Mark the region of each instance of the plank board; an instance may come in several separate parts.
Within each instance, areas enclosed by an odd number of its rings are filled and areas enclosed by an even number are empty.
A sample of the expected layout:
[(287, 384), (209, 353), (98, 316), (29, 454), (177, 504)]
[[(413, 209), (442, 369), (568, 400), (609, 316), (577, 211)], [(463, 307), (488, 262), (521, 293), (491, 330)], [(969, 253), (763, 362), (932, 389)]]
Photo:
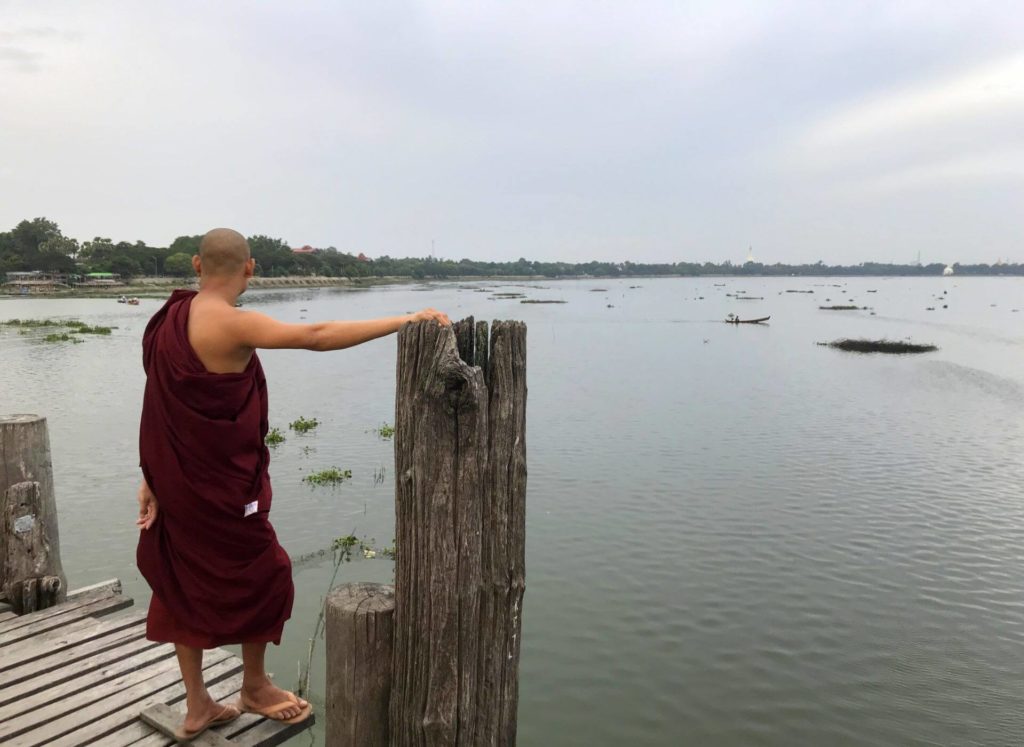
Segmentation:
[[(153, 739), (155, 744), (165, 745), (174, 743), (139, 720), (138, 716), (141, 711), (160, 703), (169, 704), (178, 703), (184, 699), (184, 687), (179, 676), (174, 684), (157, 692), (148, 693), (142, 699), (125, 704), (105, 716), (79, 728), (52, 743), (54, 747), (73, 747), (97, 739), (105, 747), (117, 745), (135, 744), (140, 736), (144, 739)], [(215, 683), (237, 676), (240, 685), (242, 661), (226, 652), (227, 658), (204, 669), (204, 680)], [(207, 688), (216, 699), (216, 685)]]
[[(158, 704), (141, 711), (139, 718), (147, 724), (166, 736), (176, 740), (176, 730), (181, 726), (183, 719), (183, 713), (164, 704)], [(189, 743), (198, 747), (231, 747), (232, 743), (219, 734), (211, 730), (207, 730), (190, 739)]]
[[(120, 730), (104, 737), (104, 747), (163, 747), (174, 743), (140, 720), (136, 719)], [(242, 682), (242, 675), (237, 673), (210, 685), (208, 681), (208, 691), (214, 700), (225, 703), (232, 703), (237, 700)], [(168, 704), (178, 704), (179, 711), (183, 712), (183, 708), (180, 704), (184, 697), (184, 687), (180, 684), (173, 689), (175, 697)], [(250, 714), (243, 714), (238, 721), (232, 723), (232, 727), (246, 719), (249, 727), (258, 719)], [(218, 727), (218, 731), (223, 734), (226, 727)], [(139, 710), (147, 706), (140, 704)], [(209, 673), (205, 677), (209, 681)]]
[[(181, 679), (176, 660), (169, 659), (107, 683), (95, 693), (90, 693), (81, 698), (74, 697), (40, 710), (46, 714), (44, 718), (31, 714), (36, 727), (4, 744), (20, 747), (35, 747), (39, 745), (78, 745), (88, 741), (82, 734), (96, 730), (88, 728), (94, 723), (112, 715), (118, 720), (136, 718), (140, 709), (135, 704), (150, 697), (158, 697), (162, 691), (179, 683)], [(217, 663), (231, 659), (231, 654), (225, 651)], [(4, 739), (4, 724), (0, 728), (0, 740)], [(24, 721), (18, 719), (14, 728), (18, 728)], [(108, 732), (116, 725), (105, 727)], [(242, 666), (239, 660), (236, 667)]]
[(15, 619), (6, 622), (0, 626), (0, 633), (5, 633), (18, 627), (49, 618), (64, 615), (74, 611), (83, 605), (107, 598), (111, 598), (118, 595), (98, 590), (98, 591), (85, 595), (73, 600), (38, 611), (15, 616)]
[(160, 645), (144, 640), (110, 651), (116, 658), (93, 668), (95, 661), (89, 660), (90, 668), (83, 671), (78, 667), (70, 667), (73, 671), (60, 682), (55, 682), (50, 673), (4, 689), (4, 697), (8, 702), (0, 707), (0, 724), (4, 724), (26, 712), (34, 711), (101, 685), (106, 681), (147, 666), (153, 662), (163, 659), (173, 659), (175, 654), (172, 646)]
[[(133, 615), (127, 615), (105, 620), (98, 620), (87, 618), (72, 622), (61, 628), (43, 633), (16, 646), (11, 646), (0, 649), (0, 673), (41, 658), (82, 646), (106, 634), (138, 625), (141, 618)], [(5, 673), (2, 678), (7, 682), (11, 682)]]
[[(64, 696), (70, 692), (67, 688), (77, 686), (86, 686), (91, 677), (103, 675), (96, 670), (102, 670), (117, 665), (123, 660), (132, 658), (149, 649), (153, 649), (166, 644), (158, 644), (140, 637), (89, 657), (83, 661), (75, 662), (48, 671), (26, 680), (10, 685), (0, 685), (0, 721), (7, 717), (11, 701), (19, 701), (12, 707), (21, 708), (23, 703), (36, 707), (51, 702), (45, 698), (55, 699)], [(173, 648), (165, 647), (161, 655), (174, 656)]]
[(312, 713), (309, 718), (300, 723), (290, 725), (263, 719), (255, 726), (237, 736), (232, 736), (232, 742), (241, 747), (270, 747), (281, 744), (313, 726), (316, 718), (315, 713)]
[(0, 678), (6, 687), (70, 665), (88, 666), (88, 661), (91, 657), (145, 636), (145, 617), (140, 613), (128, 616), (134, 618), (132, 624), (109, 631), (90, 640), (88, 645), (54, 651), (44, 656), (29, 660), (0, 672)]
[(122, 585), (119, 579), (113, 578), (84, 587), (69, 591), (67, 597), (67, 601), (73, 601), (84, 596), (100, 593), (122, 594)]
[(71, 608), (56, 614), (47, 615), (50, 611), (61, 609), (64, 605), (49, 608), (40, 612), (23, 615), (0, 626), (0, 648), (1, 648), (48, 631), (60, 628), (74, 621), (89, 617), (96, 618), (122, 610), (134, 604), (132, 599), (118, 595), (110, 595), (97, 599), (72, 603)]
[[(120, 582), (112, 580), (70, 593), (68, 603), (18, 617), (0, 610), (0, 742), (7, 747), (71, 747), (94, 743), (117, 747), (157, 745), (164, 747), (176, 743), (139, 719), (141, 710), (159, 705), (164, 718), (183, 719), (185, 693), (173, 646), (145, 639), (145, 611), (96, 619), (132, 604), (132, 600), (120, 595)], [(284, 742), (312, 725), (313, 719), (289, 726), (252, 714), (245, 714), (231, 723), (206, 732), (191, 743), (199, 747), (216, 747), (227, 744), (267, 747)], [(213, 649), (204, 656), (204, 677), (211, 695), (220, 702), (236, 702), (242, 682), (242, 660), (224, 649)]]
[(21, 711), (18, 715), (0, 722), (0, 742), (22, 733), (33, 729), (41, 724), (50, 724), (70, 714), (78, 714), (95, 703), (130, 688), (138, 689), (148, 687), (147, 681), (156, 678), (167, 672), (174, 674), (178, 672), (176, 658), (160, 657), (154, 660), (149, 659), (133, 670), (123, 671), (116, 676), (102, 679), (92, 687), (80, 691), (36, 709)]
[[(268, 747), (281, 744), (315, 724), (315, 714), (301, 724), (288, 725), (272, 721), (251, 713), (244, 713), (236, 721), (213, 730), (230, 740), (232, 744), (248, 747)], [(104, 738), (104, 747), (170, 747), (174, 742), (140, 722)], [(231, 703), (237, 700), (242, 680), (240, 674), (208, 688), (212, 697), (219, 702)], [(146, 737), (133, 741), (141, 733), (148, 733)], [(184, 708), (179, 707), (178, 712), (180, 718)]]

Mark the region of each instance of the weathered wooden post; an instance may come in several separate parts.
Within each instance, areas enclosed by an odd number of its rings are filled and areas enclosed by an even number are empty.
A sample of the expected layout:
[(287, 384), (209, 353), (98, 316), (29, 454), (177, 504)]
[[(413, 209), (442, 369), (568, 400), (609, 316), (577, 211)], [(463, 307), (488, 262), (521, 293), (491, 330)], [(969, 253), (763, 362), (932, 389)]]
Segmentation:
[(524, 591), (525, 492), (526, 482), (525, 438), (526, 366), (525, 325), (519, 322), (494, 322), (488, 344), (485, 322), (475, 326), (471, 317), (447, 329), (431, 323), (407, 324), (400, 330), (398, 344), (395, 451), (396, 467), (396, 586), (394, 670), (390, 704), (390, 744), (402, 746), (515, 745), (522, 598)]
[(34, 415), (0, 416), (0, 564), (0, 584), (16, 612), (30, 612), (64, 601), (67, 591), (67, 585), (60, 558), (59, 539), (48, 432), (45, 418)]
[(388, 585), (365, 583), (343, 584), (331, 591), (326, 601), (326, 708), (326, 734), (328, 747), (388, 747), (388, 713), (392, 676), (394, 588)]

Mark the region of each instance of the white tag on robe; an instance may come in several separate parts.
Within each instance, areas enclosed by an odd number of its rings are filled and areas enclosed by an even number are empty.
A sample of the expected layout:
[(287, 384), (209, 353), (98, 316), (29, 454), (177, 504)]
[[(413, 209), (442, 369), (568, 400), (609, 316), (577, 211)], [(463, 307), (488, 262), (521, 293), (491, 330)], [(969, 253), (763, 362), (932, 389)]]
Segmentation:
[(258, 501), (254, 501), (245, 505), (244, 510), (244, 517), (247, 517), (252, 514), (257, 512), (258, 506)]

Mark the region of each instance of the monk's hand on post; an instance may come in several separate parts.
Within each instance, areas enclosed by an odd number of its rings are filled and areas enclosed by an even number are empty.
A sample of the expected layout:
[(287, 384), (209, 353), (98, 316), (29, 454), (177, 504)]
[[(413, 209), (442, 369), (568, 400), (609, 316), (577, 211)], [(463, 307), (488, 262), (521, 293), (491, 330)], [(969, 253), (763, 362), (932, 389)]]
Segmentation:
[(448, 317), (445, 313), (432, 308), (426, 308), (414, 314), (414, 321), (424, 321), (435, 320), (442, 326), (449, 326), (451, 323)]
[(145, 479), (143, 479), (140, 485), (138, 493), (139, 509), (139, 516), (136, 522), (137, 526), (141, 529), (150, 529), (156, 519), (158, 511), (158, 504), (156, 498)]

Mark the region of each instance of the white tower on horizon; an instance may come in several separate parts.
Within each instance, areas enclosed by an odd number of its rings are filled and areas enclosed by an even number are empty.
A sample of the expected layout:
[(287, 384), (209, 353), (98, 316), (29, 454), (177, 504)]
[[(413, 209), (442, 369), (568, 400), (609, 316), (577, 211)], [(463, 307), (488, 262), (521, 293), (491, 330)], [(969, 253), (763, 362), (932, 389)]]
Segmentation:
[(746, 260), (747, 263), (752, 263), (755, 261), (754, 256), (752, 252), (752, 246), (748, 246), (748, 252)]

